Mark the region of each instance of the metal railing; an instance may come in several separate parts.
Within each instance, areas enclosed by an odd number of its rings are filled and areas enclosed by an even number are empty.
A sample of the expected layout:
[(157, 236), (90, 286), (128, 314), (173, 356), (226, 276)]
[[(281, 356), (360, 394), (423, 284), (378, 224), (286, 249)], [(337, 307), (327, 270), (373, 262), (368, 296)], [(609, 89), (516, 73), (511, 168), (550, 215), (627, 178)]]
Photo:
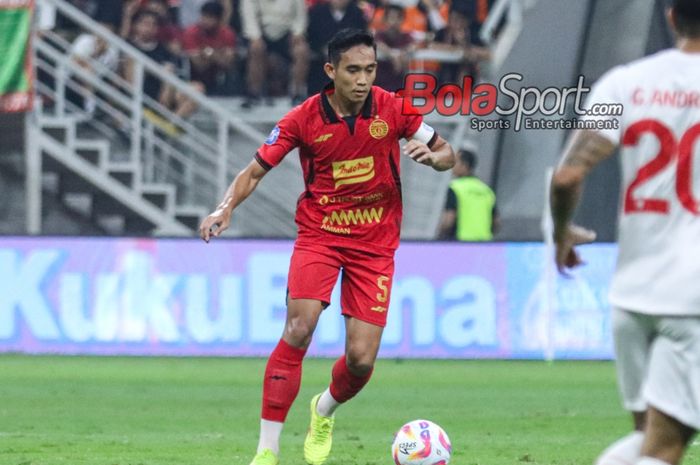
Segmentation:
[[(54, 85), (39, 82), (37, 88), (39, 94), (54, 102), (53, 115), (80, 114), (82, 109), (68, 98), (65, 92), (70, 91), (84, 98), (94, 99), (96, 114), (86, 118), (86, 124), (117, 145), (127, 146), (115, 156), (117, 162), (141, 164), (144, 182), (171, 181), (178, 187), (178, 203), (212, 205), (225, 190), (231, 178), (234, 154), (230, 143), (233, 133), (259, 144), (266, 135), (202, 94), (141, 52), (64, 0), (44, 0), (86, 32), (104, 40), (118, 53), (122, 63), (129, 59), (133, 64), (133, 82), (127, 82), (121, 75), (89, 57), (81, 57), (95, 72), (77, 66), (70, 52), (70, 43), (51, 31), (42, 32), (34, 41), (36, 67), (53, 77)], [(144, 79), (147, 74), (154, 76), (164, 85), (171, 86), (179, 94), (197, 104), (197, 113), (217, 123), (214, 127), (200, 128), (142, 93)]]
[(490, 46), (492, 54), (490, 69), (493, 74), (497, 73), (510, 52), (521, 32), (524, 18), (525, 12), (533, 7), (539, 0), (496, 0), (489, 14), (480, 31), (480, 37), (482, 41)]

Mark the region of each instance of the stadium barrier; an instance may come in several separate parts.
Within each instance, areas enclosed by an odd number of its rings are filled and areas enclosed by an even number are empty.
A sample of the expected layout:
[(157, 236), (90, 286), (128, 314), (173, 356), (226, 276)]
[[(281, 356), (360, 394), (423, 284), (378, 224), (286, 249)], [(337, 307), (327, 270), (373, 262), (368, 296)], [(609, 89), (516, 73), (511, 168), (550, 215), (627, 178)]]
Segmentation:
[[(223, 240), (208, 245), (193, 239), (15, 238), (0, 238), (0, 352), (118, 355), (226, 356), (262, 356), (270, 353), (280, 335), (284, 324), (286, 280), (292, 246), (291, 241)], [(589, 245), (581, 249), (586, 264), (569, 279), (552, 275), (548, 248), (538, 243), (474, 244), (404, 242), (397, 253), (395, 282), (380, 357), (479, 358), (512, 358), (541, 359), (551, 354), (558, 359), (609, 359), (612, 351), (607, 293), (617, 248), (610, 244)], [(335, 356), (343, 351), (344, 333), (337, 288), (330, 307), (323, 313), (309, 354), (317, 356)]]

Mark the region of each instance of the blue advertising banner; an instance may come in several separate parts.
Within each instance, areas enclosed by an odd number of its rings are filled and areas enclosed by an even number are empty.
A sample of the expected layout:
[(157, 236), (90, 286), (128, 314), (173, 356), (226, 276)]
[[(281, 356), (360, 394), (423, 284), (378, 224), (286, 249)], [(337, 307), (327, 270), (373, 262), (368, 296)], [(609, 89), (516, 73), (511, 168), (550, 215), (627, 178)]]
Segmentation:
[[(0, 238), (0, 352), (126, 355), (267, 356), (278, 341), (284, 324), (286, 280), (293, 243), (288, 241), (223, 240), (208, 244), (192, 239), (166, 239)], [(549, 258), (551, 254), (542, 244), (489, 244), (403, 243), (396, 256), (396, 270), (387, 327), (382, 342), (381, 357), (479, 358), (545, 358), (608, 359), (612, 354), (607, 288), (614, 267), (615, 245), (593, 245), (581, 248), (586, 265), (570, 279), (557, 277)], [(344, 329), (339, 307), (339, 285), (335, 288), (331, 306), (322, 314), (309, 355), (336, 356), (343, 352)]]

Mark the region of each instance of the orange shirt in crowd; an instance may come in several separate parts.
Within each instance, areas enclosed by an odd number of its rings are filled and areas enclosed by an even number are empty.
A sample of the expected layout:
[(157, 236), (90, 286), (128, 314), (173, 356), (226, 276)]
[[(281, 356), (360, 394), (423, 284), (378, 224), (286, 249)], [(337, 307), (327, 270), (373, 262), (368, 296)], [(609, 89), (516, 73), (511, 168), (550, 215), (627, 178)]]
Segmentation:
[[(428, 17), (416, 6), (409, 7), (404, 10), (405, 15), (403, 24), (402, 25), (402, 31), (409, 33), (424, 33), (428, 31)], [(370, 26), (371, 30), (378, 31), (384, 28), (383, 20), (384, 12), (384, 7), (380, 7), (375, 10)], [(449, 14), (450, 5), (446, 2), (439, 7), (440, 14), (445, 21), (447, 21)]]

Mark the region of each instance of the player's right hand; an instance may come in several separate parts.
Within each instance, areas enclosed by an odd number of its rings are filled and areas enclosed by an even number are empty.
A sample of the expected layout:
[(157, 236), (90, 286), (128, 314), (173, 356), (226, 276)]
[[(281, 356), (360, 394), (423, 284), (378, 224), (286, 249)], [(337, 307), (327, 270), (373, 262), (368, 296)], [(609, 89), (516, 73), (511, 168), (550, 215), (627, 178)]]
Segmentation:
[(563, 233), (555, 236), (555, 259), (558, 271), (563, 275), (568, 276), (568, 269), (572, 269), (584, 263), (581, 259), (574, 247), (575, 246), (593, 242), (597, 236), (595, 232), (571, 223)]
[(199, 228), (199, 233), (201, 238), (208, 243), (210, 238), (219, 236), (229, 227), (231, 219), (231, 213), (225, 209), (219, 208), (204, 219)]

